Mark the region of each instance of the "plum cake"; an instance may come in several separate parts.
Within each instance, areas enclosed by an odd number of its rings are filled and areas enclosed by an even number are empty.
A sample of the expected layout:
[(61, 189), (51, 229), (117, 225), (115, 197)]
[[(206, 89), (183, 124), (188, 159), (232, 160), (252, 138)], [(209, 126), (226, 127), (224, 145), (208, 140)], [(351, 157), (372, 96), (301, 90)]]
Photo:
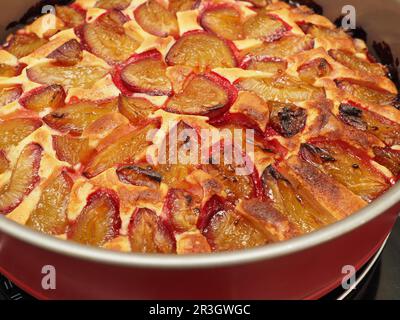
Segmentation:
[(251, 248), (289, 239), (308, 233), (345, 218), (372, 202), (395, 183), (400, 173), (400, 105), (397, 88), (390, 78), (388, 69), (373, 58), (363, 40), (356, 39), (310, 8), (292, 1), (258, 0), (77, 0), (69, 5), (56, 7), (55, 13), (43, 15), (7, 37), (0, 50), (0, 214), (34, 230), (77, 243), (125, 252), (177, 254), (209, 253)]

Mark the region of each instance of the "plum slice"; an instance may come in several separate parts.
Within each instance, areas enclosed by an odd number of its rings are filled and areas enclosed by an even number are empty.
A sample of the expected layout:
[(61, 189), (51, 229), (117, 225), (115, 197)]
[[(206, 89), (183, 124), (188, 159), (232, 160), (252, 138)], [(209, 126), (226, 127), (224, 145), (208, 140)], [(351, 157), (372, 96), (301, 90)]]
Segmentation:
[(199, 115), (205, 115), (211, 112), (222, 108), (227, 105), (230, 99), (229, 94), (225, 87), (214, 81), (208, 77), (203, 75), (196, 75), (189, 80), (186, 86), (181, 93), (176, 94), (170, 99), (168, 101), (166, 105), (166, 110), (170, 112), (179, 113)]
[(79, 163), (86, 163), (92, 153), (92, 151), (89, 144), (89, 140), (85, 138), (74, 137), (69, 135), (61, 136), (56, 135), (52, 136), (53, 144), (54, 149), (59, 160), (67, 162), (74, 166)]
[(264, 58), (266, 57), (275, 58), (279, 58), (284, 59), (289, 57), (300, 52), (308, 50), (313, 48), (314, 44), (314, 40), (308, 36), (304, 37), (298, 36), (286, 36), (276, 41), (270, 42), (265, 42), (258, 46), (247, 49), (242, 51), (242, 55), (246, 55), (254, 57)]
[(6, 64), (0, 63), (0, 77), (14, 77), (20, 74), (22, 70), (22, 66), (20, 65), (14, 66)]
[(61, 66), (51, 63), (42, 63), (32, 67), (27, 70), (27, 74), (30, 80), (37, 83), (51, 85), (56, 84), (61, 85), (67, 89), (75, 87), (84, 88), (90, 88), (96, 82), (104, 77), (108, 72), (108, 70), (102, 67), (98, 66), (75, 65), (73, 66)]
[(58, 85), (49, 85), (51, 86), (46, 86), (35, 89), (29, 92), (20, 99), (20, 104), (28, 109), (39, 113), (43, 111), (48, 108), (53, 109), (51, 110), (57, 109), (63, 106), (66, 96), (65, 92), (62, 86)]
[(372, 166), (371, 162), (367, 155), (341, 141), (335, 141), (321, 140), (310, 143), (302, 144), (300, 153), (305, 160), (314, 165), (323, 172), (329, 175), (346, 187), (355, 194), (358, 195), (366, 201), (370, 202), (390, 187), (390, 183), (385, 176)]
[(314, 87), (305, 83), (298, 81), (287, 76), (282, 76), (278, 75), (277, 77), (267, 78), (251, 78), (239, 79), (236, 86), (240, 89), (250, 91), (255, 93), (265, 100), (273, 100), (283, 102), (299, 102), (313, 100), (317, 100), (325, 97), (325, 93), (323, 89)]
[(307, 117), (307, 111), (293, 104), (282, 103), (278, 102), (270, 101), (269, 106), (271, 111), (270, 118), (270, 124), (272, 128), (284, 137), (289, 138), (294, 136), (299, 133), (305, 128)]
[(36, 186), (40, 179), (39, 174), (39, 170), (42, 153), (43, 150), (41, 146), (35, 143), (31, 143), (23, 149), (13, 169), (9, 182), (0, 189), (0, 214), (7, 214), (14, 210), (23, 200), (25, 196), (29, 195)]
[(335, 60), (347, 67), (353, 70), (359, 70), (357, 71), (368, 73), (379, 76), (385, 76), (386, 72), (385, 67), (380, 64), (376, 63), (372, 63), (368, 61), (359, 58), (353, 54), (342, 50), (338, 50), (330, 49), (329, 53)]
[(179, 36), (179, 29), (177, 20), (175, 16), (172, 12), (168, 10), (156, 0), (149, 0), (141, 5), (134, 11), (135, 18), (138, 23), (144, 30), (153, 35), (161, 37), (174, 36)]
[(113, 143), (107, 145), (93, 157), (86, 167), (84, 173), (89, 179), (118, 164), (123, 164), (133, 160), (135, 156), (144, 150), (150, 143), (148, 140), (148, 135), (151, 131), (156, 129), (155, 125), (152, 123), (146, 126), (133, 131), (123, 136)]
[(359, 130), (367, 132), (375, 136), (381, 140), (386, 144), (390, 146), (400, 144), (400, 125), (380, 115), (368, 110), (364, 109), (353, 104), (342, 103), (339, 108), (339, 118), (345, 123)]
[(166, 75), (166, 66), (165, 62), (161, 60), (161, 57), (150, 57), (137, 60), (123, 68), (121, 72), (121, 79), (128, 89), (134, 92), (146, 93), (150, 95), (170, 95), (172, 90), (172, 85), (169, 79)]
[(72, 28), (77, 27), (85, 22), (85, 15), (81, 12), (77, 10), (70, 6), (56, 6), (56, 16), (63, 21), (64, 24), (68, 27)]
[(174, 253), (176, 245), (175, 240), (163, 222), (154, 211), (146, 208), (140, 208), (133, 213), (129, 226), (129, 237), (132, 252), (151, 253)]
[(335, 222), (335, 218), (327, 212), (323, 212), (309, 201), (298, 193), (290, 182), (280, 173), (274, 168), (274, 167), (270, 166), (265, 169), (262, 179), (266, 194), (272, 201), (277, 210), (283, 214), (295, 225), (303, 232), (310, 232), (323, 226), (324, 225)]
[(121, 225), (121, 221), (119, 213), (119, 201), (118, 196), (114, 191), (106, 189), (100, 189), (90, 195), (87, 200), (87, 204), (74, 222), (70, 227), (68, 231), (68, 239), (87, 245), (95, 246), (99, 247), (118, 236)]
[(71, 66), (75, 65), (82, 60), (82, 51), (80, 43), (75, 39), (73, 39), (68, 41), (56, 49), (47, 56), (47, 58), (54, 59), (57, 64), (65, 66)]
[(31, 228), (48, 234), (57, 235), (63, 234), (66, 232), (68, 224), (67, 214), (67, 210), (70, 192), (73, 184), (72, 180), (65, 171), (63, 171), (48, 182), (42, 193), (39, 201), (35, 208), (31, 213), (26, 225)]
[(151, 189), (158, 189), (162, 180), (162, 176), (157, 172), (149, 168), (144, 168), (140, 166), (132, 165), (126, 165), (118, 168), (117, 173), (119, 180), (125, 183), (134, 185), (147, 187)]
[(342, 90), (360, 100), (370, 103), (382, 105), (391, 105), (395, 106), (397, 102), (397, 95), (389, 92), (385, 90), (378, 88), (372, 83), (347, 79), (336, 80), (337, 87)]
[(22, 92), (22, 88), (19, 86), (0, 86), (0, 107), (11, 103), (15, 101), (21, 96)]
[(178, 232), (183, 232), (192, 230), (196, 228), (197, 222), (200, 212), (201, 204), (201, 200), (197, 197), (189, 192), (181, 189), (172, 188), (168, 192), (164, 207), (168, 220), (171, 224), (173, 229)]
[(18, 33), (13, 35), (6, 45), (5, 44), (4, 49), (12, 54), (18, 58), (24, 57), (30, 54), (40, 47), (47, 43), (47, 40), (40, 38), (35, 34), (31, 33)]
[(169, 10), (175, 13), (179, 11), (185, 11), (194, 9), (194, 8), (198, 2), (198, 0), (170, 0), (169, 3)]
[(166, 61), (168, 65), (182, 65), (196, 68), (200, 70), (211, 69), (219, 67), (231, 68), (236, 66), (236, 59), (231, 49), (225, 41), (211, 34), (203, 32), (192, 32), (184, 35), (175, 43), (169, 51), (166, 57)]
[(85, 25), (81, 31), (81, 35), (88, 50), (110, 63), (116, 63), (121, 62), (130, 57), (139, 46), (139, 42), (126, 34), (123, 26), (128, 20), (120, 11), (112, 10), (99, 17), (95, 22)]
[(262, 11), (260, 11), (257, 15), (253, 16), (246, 20), (243, 27), (244, 29), (244, 34), (247, 38), (260, 39), (269, 42), (277, 40), (283, 36), (287, 30), (286, 25), (279, 19)]
[(300, 79), (310, 84), (312, 84), (319, 78), (327, 76), (332, 70), (332, 69), (328, 62), (323, 58), (318, 58), (304, 64), (298, 68), (298, 71)]
[(139, 125), (145, 121), (152, 112), (156, 110), (156, 107), (148, 100), (144, 98), (136, 97), (128, 97), (120, 94), (119, 101), (119, 109), (120, 113), (124, 115), (129, 120), (132, 125)]
[(96, 7), (108, 10), (110, 9), (123, 10), (125, 9), (131, 4), (132, 0), (98, 0), (95, 5)]
[(254, 70), (275, 74), (281, 71), (281, 73), (285, 71), (287, 67), (287, 65), (285, 61), (274, 60), (270, 59), (261, 60), (255, 59), (251, 59), (246, 66), (246, 69), (250, 70)]
[(20, 142), (32, 133), (42, 125), (41, 120), (33, 118), (17, 118), (13, 119), (10, 119), (0, 123), (0, 149), (3, 150), (10, 148), (17, 145)]
[(387, 168), (392, 172), (394, 176), (398, 177), (400, 174), (400, 150), (395, 150), (388, 147), (373, 147), (373, 151), (375, 155), (374, 160)]
[(83, 101), (68, 105), (58, 109), (50, 113), (43, 118), (43, 121), (49, 126), (54, 129), (64, 133), (69, 133), (73, 135), (81, 135), (84, 129), (107, 114), (117, 111), (117, 105), (114, 100), (102, 103), (98, 103), (89, 101)]
[(4, 151), (2, 150), (0, 150), (0, 174), (2, 174), (9, 169), (9, 162)]
[(218, 36), (230, 40), (237, 40), (243, 38), (243, 31), (240, 13), (236, 9), (229, 7), (216, 7), (205, 11), (201, 18), (201, 23), (203, 27), (207, 30), (212, 32)]

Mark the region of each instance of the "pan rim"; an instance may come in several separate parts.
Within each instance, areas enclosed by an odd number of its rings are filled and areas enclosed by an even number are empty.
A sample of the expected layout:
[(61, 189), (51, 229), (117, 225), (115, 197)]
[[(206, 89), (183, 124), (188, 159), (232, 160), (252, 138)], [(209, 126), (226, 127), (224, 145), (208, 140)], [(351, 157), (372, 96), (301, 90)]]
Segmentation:
[(363, 225), (391, 209), (399, 203), (400, 195), (400, 182), (396, 184), (381, 196), (364, 208), (344, 219), (321, 229), (289, 240), (254, 248), (229, 252), (190, 255), (148, 254), (117, 252), (109, 250), (87, 246), (70, 241), (61, 239), (32, 230), (3, 216), (0, 217), (0, 231), (19, 240), (54, 253), (88, 261), (127, 267), (138, 267), (172, 269), (210, 268), (231, 266), (275, 259), (314, 247), (344, 235)]

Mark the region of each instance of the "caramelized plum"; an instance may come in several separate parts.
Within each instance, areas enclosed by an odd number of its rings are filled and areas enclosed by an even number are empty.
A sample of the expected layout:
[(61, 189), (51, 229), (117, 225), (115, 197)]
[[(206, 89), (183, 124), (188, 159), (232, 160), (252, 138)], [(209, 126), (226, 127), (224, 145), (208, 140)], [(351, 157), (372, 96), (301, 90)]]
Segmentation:
[(175, 13), (179, 11), (185, 11), (194, 9), (195, 5), (196, 7), (197, 0), (170, 0), (169, 3), (169, 10)]
[(83, 130), (96, 121), (106, 115), (117, 110), (116, 102), (113, 100), (111, 101), (102, 103), (98, 103), (89, 101), (84, 101), (65, 106), (54, 111), (44, 117), (43, 120), (47, 125), (54, 129), (64, 133), (69, 133), (73, 135), (78, 135), (82, 134)]
[(23, 200), (36, 186), (40, 178), (39, 175), (39, 170), (43, 147), (35, 143), (31, 143), (23, 149), (13, 169), (9, 182), (0, 189), (0, 214), (7, 214), (14, 210)]
[(44, 45), (47, 41), (47, 40), (40, 38), (34, 33), (18, 33), (13, 35), (6, 45), (5, 44), (4, 49), (20, 59), (21, 58), (26, 56), (30, 54), (40, 47)]
[(166, 57), (167, 64), (172, 65), (182, 65), (200, 69), (200, 70), (211, 69), (219, 67), (231, 68), (236, 66), (236, 59), (231, 49), (227, 44), (227, 43), (215, 36), (204, 32), (191, 32), (181, 37), (171, 48)]
[(14, 66), (6, 64), (0, 63), (0, 77), (14, 77), (20, 74), (22, 69), (21, 65)]
[(127, 134), (119, 139), (114, 143), (104, 146), (104, 148), (95, 155), (86, 167), (84, 173), (87, 177), (91, 178), (112, 167), (115, 165), (130, 162), (138, 154), (144, 150), (151, 143), (147, 140), (147, 136), (150, 131), (156, 129), (155, 124), (150, 124), (142, 128), (141, 128)]
[(75, 87), (84, 88), (88, 88), (92, 87), (94, 83), (103, 78), (109, 71), (103, 67), (97, 66), (77, 65), (73, 66), (61, 66), (50, 63), (42, 63), (32, 67), (27, 70), (27, 74), (30, 80), (37, 83), (51, 85), (56, 84), (61, 85), (67, 89)]
[(342, 103), (339, 108), (339, 118), (345, 123), (359, 130), (367, 132), (375, 136), (381, 140), (386, 144), (390, 146), (397, 144), (400, 144), (400, 125), (382, 116), (370, 111), (356, 106), (352, 104), (346, 104)]
[(130, 0), (98, 0), (95, 5), (96, 7), (108, 10), (111, 9), (122, 10), (126, 9), (130, 5), (132, 1)]
[(223, 108), (229, 102), (230, 98), (224, 87), (219, 84), (208, 77), (203, 75), (197, 75), (190, 79), (186, 86), (181, 93), (175, 94), (167, 103), (166, 110), (170, 112), (200, 115), (205, 115), (211, 112)]
[(121, 62), (130, 57), (139, 46), (139, 42), (127, 35), (123, 26), (127, 22), (127, 18), (119, 11), (113, 10), (101, 15), (95, 22), (84, 25), (82, 32), (82, 36), (88, 49), (93, 53), (110, 63), (116, 63)]
[(140, 208), (132, 216), (129, 227), (129, 238), (131, 245), (132, 252), (151, 253), (175, 253), (175, 240), (168, 230), (163, 222), (154, 211), (146, 208)]
[(312, 86), (288, 77), (279, 75), (278, 77), (268, 78), (249, 78), (241, 79), (237, 82), (237, 86), (241, 89), (254, 92), (266, 101), (273, 100), (283, 102), (299, 102), (313, 100), (317, 100), (325, 96), (324, 89), (318, 88)]
[(266, 13), (267, 12), (260, 11), (257, 15), (250, 17), (244, 24), (244, 33), (246, 38), (250, 38), (259, 39), (270, 42), (277, 40), (283, 36), (287, 30), (286, 26), (282, 21), (277, 18)]
[(398, 177), (400, 174), (400, 150), (395, 150), (388, 147), (383, 148), (379, 147), (374, 147), (373, 150), (375, 156), (374, 160), (387, 168), (392, 172), (394, 176)]
[(20, 99), (20, 104), (26, 108), (33, 111), (39, 113), (43, 111), (48, 108), (53, 109), (51, 110), (57, 109), (63, 106), (66, 96), (65, 92), (62, 86), (58, 85), (49, 85), (51, 86), (46, 86), (35, 89), (29, 92)]
[(58, 175), (50, 180), (42, 191), (40, 199), (36, 207), (31, 213), (26, 225), (31, 228), (48, 234), (56, 235), (65, 234), (68, 225), (67, 212), (70, 192), (73, 184), (72, 180), (64, 170)]
[(203, 27), (207, 30), (212, 32), (218, 36), (230, 40), (237, 40), (243, 38), (243, 30), (242, 26), (240, 13), (236, 9), (229, 7), (216, 7), (205, 11), (201, 18), (201, 23)]
[(123, 166), (118, 169), (117, 173), (119, 180), (125, 183), (134, 185), (147, 187), (153, 189), (158, 189), (162, 180), (162, 176), (157, 172), (149, 168), (143, 168), (139, 166), (131, 165), (126, 165), (128, 166)]
[(83, 13), (77, 10), (70, 6), (56, 6), (56, 16), (63, 21), (64, 24), (68, 27), (72, 28), (77, 27), (85, 22), (85, 17)]
[(6, 86), (0, 86), (0, 107), (3, 106), (7, 105), (13, 102), (18, 99), (21, 95), (22, 94), (22, 90), (20, 86), (10, 86), (12, 87)]
[(120, 94), (119, 103), (119, 110), (125, 117), (129, 119), (130, 123), (133, 125), (140, 125), (143, 121), (147, 119), (148, 117), (156, 108), (150, 101), (144, 98), (134, 97), (128, 97)]
[(307, 111), (293, 104), (289, 104), (270, 101), (269, 106), (271, 111), (270, 120), (270, 124), (273, 129), (283, 136), (289, 138), (294, 136), (300, 132), (305, 128), (307, 117)]
[(68, 41), (56, 49), (47, 56), (47, 58), (54, 59), (57, 64), (65, 66), (71, 66), (75, 65), (82, 60), (82, 51), (80, 43), (75, 39), (73, 39)]
[(6, 156), (4, 151), (2, 150), (0, 150), (0, 174), (2, 174), (9, 169), (9, 162)]
[(177, 236), (177, 254), (185, 254), (206, 253), (210, 253), (211, 249), (209, 244), (206, 239), (200, 232), (195, 231), (186, 232), (181, 234)]
[(107, 242), (119, 235), (119, 230), (121, 226), (121, 220), (119, 214), (119, 200), (114, 191), (101, 189), (96, 191), (88, 197), (86, 205), (75, 221), (68, 230), (68, 239), (87, 245), (98, 246), (102, 246)]
[(163, 6), (156, 0), (149, 0), (141, 5), (134, 11), (135, 18), (138, 23), (144, 30), (153, 35), (161, 37), (166, 37), (170, 35), (175, 36), (179, 36), (179, 29), (177, 20), (174, 14), (168, 10)]
[(251, 60), (246, 67), (246, 69), (251, 70), (255, 70), (270, 73), (275, 74), (279, 72), (281, 73), (285, 71), (287, 67), (286, 62), (277, 60), (268, 60), (270, 59), (263, 60), (251, 59)]
[(321, 78), (327, 76), (332, 70), (332, 69), (328, 62), (323, 58), (317, 58), (305, 64), (304, 64), (298, 68), (298, 71), (300, 79), (310, 84), (312, 84), (319, 78)]
[(80, 138), (74, 137), (68, 135), (62, 136), (56, 135), (52, 136), (54, 149), (59, 160), (67, 162), (74, 166), (79, 163), (86, 163), (91, 155), (92, 151), (89, 144), (89, 140), (84, 138)]
[(42, 123), (39, 119), (29, 118), (17, 118), (13, 119), (7, 120), (0, 124), (0, 149), (4, 150), (17, 145), (20, 142), (32, 133), (42, 125)]
[(170, 81), (166, 74), (166, 64), (158, 56), (156, 57), (150, 57), (137, 60), (123, 68), (121, 72), (121, 78), (124, 83), (131, 91), (135, 92), (146, 93), (150, 95), (170, 95), (172, 91), (172, 86)]
[(390, 185), (389, 181), (376, 169), (372, 165), (366, 155), (362, 154), (345, 143), (340, 141), (321, 141), (310, 144), (303, 144), (300, 151), (303, 158), (316, 166), (325, 173), (331, 176), (350, 190), (361, 197), (365, 200), (370, 202), (387, 189)]

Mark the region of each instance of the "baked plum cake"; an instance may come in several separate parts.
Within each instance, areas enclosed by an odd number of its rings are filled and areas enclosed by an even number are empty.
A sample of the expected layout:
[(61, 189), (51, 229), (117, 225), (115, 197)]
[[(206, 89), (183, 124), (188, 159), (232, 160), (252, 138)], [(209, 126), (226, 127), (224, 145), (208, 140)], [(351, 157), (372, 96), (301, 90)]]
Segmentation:
[(398, 93), (386, 67), (375, 61), (362, 40), (354, 39), (327, 19), (305, 6), (279, 1), (183, 0), (78, 0), (69, 5), (56, 7), (55, 15), (47, 14), (9, 36), (0, 51), (0, 214), (37, 231), (83, 244), (125, 252), (183, 254), (218, 252), (249, 248), (286, 240), (316, 230), (345, 218), (366, 206), (393, 185), (400, 173), (400, 117)]

